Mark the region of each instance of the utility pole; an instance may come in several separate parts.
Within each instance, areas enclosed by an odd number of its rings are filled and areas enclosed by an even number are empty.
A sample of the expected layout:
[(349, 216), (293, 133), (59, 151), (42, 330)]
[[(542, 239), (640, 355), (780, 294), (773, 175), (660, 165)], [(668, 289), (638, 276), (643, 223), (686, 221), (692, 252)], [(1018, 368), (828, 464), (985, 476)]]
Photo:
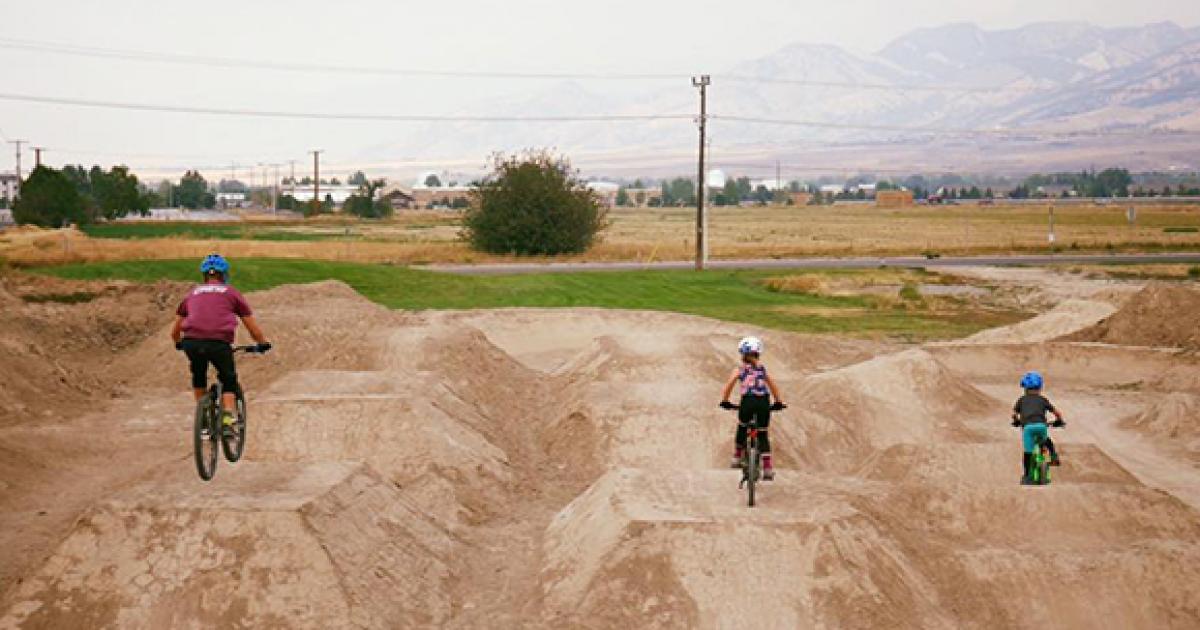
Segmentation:
[(270, 165), (274, 168), (274, 176), (271, 187), (272, 191), (272, 214), (275, 215), (278, 209), (279, 183), (279, 168), (282, 164), (275, 163)]
[(42, 152), (47, 149), (44, 147), (31, 147), (35, 153), (35, 168), (41, 166), (41, 156)]
[(695, 270), (700, 271), (704, 270), (707, 256), (707, 246), (705, 228), (705, 153), (706, 145), (705, 140), (707, 116), (706, 109), (706, 88), (711, 84), (710, 75), (702, 75), (698, 78), (692, 77), (693, 86), (700, 89), (700, 113), (698, 121), (699, 127), (699, 160), (698, 171), (696, 241), (696, 253)]
[(9, 142), (15, 145), (16, 149), (15, 158), (15, 170), (17, 181), (17, 193), (19, 194), (22, 183), (21, 162), (21, 145), (29, 142), (26, 140), (10, 140)]
[(296, 160), (292, 159), (293, 160), (289, 160), (290, 166), (290, 183), (289, 187), (290, 195), (295, 199), (295, 168)]
[(319, 179), (319, 155), (325, 151), (318, 149), (309, 151), (313, 155), (314, 163), (314, 179), (313, 183), (314, 189), (314, 208), (321, 208), (321, 201), (319, 195), (320, 186)]

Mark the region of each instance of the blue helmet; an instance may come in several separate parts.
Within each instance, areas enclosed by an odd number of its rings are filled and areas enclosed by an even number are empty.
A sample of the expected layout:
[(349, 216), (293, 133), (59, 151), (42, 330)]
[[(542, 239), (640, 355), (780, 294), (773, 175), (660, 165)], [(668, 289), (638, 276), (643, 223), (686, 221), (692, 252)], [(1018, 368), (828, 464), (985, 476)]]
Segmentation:
[(1025, 389), (1042, 389), (1044, 382), (1042, 375), (1038, 372), (1034, 371), (1030, 371), (1023, 376), (1020, 383), (1021, 387)]
[(209, 254), (202, 262), (200, 266), (200, 270), (202, 274), (207, 275), (211, 272), (216, 272), (221, 274), (223, 278), (228, 278), (230, 269), (228, 261), (218, 254)]

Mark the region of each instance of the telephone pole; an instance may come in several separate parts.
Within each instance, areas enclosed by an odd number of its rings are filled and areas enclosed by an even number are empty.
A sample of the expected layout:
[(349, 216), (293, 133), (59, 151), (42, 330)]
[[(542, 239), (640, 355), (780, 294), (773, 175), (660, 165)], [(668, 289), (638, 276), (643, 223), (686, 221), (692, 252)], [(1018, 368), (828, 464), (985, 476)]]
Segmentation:
[(21, 145), (29, 142), (26, 140), (10, 140), (9, 142), (15, 145), (16, 149), (15, 156), (15, 171), (17, 179), (17, 192), (19, 194), (22, 183), (21, 162)]
[(44, 147), (31, 147), (35, 153), (35, 168), (41, 166), (41, 156), (42, 152), (47, 149)]
[(314, 187), (314, 208), (320, 208), (323, 206), (317, 205), (321, 203), (319, 196), (320, 185), (319, 170), (319, 155), (325, 151), (318, 149), (309, 151), (313, 155), (314, 163), (314, 179), (313, 183)]
[(279, 167), (282, 165), (278, 163), (274, 163), (270, 165), (274, 170), (274, 176), (271, 184), (272, 194), (272, 215), (276, 214), (278, 209), (279, 185)]
[(693, 77), (692, 82), (694, 87), (700, 89), (699, 142), (699, 156), (697, 198), (696, 251), (695, 270), (700, 271), (704, 270), (707, 257), (707, 245), (705, 229), (705, 195), (706, 191), (705, 176), (705, 156), (706, 144), (705, 140), (707, 116), (706, 109), (706, 89), (711, 84), (710, 75), (702, 75), (698, 78)]
[(295, 168), (296, 160), (292, 159), (293, 160), (289, 160), (290, 166), (290, 181), (289, 188), (290, 194), (294, 200), (295, 194)]

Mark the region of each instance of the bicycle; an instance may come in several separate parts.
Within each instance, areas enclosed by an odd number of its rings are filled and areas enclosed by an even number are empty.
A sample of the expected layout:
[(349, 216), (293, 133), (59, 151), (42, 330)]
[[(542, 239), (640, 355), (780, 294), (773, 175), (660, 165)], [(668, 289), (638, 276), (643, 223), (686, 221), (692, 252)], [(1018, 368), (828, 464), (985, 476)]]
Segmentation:
[[(216, 380), (196, 403), (193, 437), (194, 455), (198, 473), (202, 480), (209, 481), (215, 474), (219, 453), (223, 451), (225, 459), (232, 464), (240, 460), (244, 450), (246, 436), (247, 416), (244, 394), (240, 385), (235, 393), (236, 421), (229, 427), (222, 426), (221, 417), (221, 401), (224, 393), (220, 381)], [(258, 345), (233, 346), (234, 354), (241, 352), (261, 354), (267, 352)]]
[(1044, 442), (1048, 437), (1049, 428), (1062, 428), (1066, 426), (1065, 422), (1061, 420), (1057, 420), (1047, 425), (1047, 437), (1037, 436), (1035, 438), (1034, 458), (1029, 473), (1029, 485), (1048, 485), (1051, 483), (1050, 467), (1047, 457), (1048, 449)]
[[(756, 485), (761, 478), (762, 462), (762, 454), (759, 449), (758, 442), (759, 429), (756, 418), (744, 426), (747, 426), (746, 446), (742, 450), (740, 465), (742, 477), (739, 483), (739, 489), (747, 488), (748, 507), (754, 507), (756, 503)], [(771, 411), (782, 411), (787, 406), (775, 402), (771, 407)], [(738, 410), (740, 406), (729, 403), (728, 405), (722, 404), (722, 408), (729, 410)]]

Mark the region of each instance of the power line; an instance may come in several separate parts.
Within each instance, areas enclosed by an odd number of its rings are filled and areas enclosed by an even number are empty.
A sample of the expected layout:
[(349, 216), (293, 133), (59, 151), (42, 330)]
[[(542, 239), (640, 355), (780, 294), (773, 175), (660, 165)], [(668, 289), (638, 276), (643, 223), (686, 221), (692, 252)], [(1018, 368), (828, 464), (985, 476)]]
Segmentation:
[(465, 78), (529, 79), (552, 80), (582, 79), (591, 80), (683, 80), (687, 75), (679, 74), (651, 73), (564, 73), (466, 71), (302, 63), (239, 59), (233, 58), (94, 47), (60, 43), (7, 38), (0, 38), (0, 48), (14, 49), (56, 54), (107, 58), (134, 61), (194, 65), (225, 68), (249, 68), (293, 72)]
[(0, 93), (0, 100), (18, 101), (73, 106), (142, 111), (278, 118), (357, 121), (412, 122), (471, 122), (494, 123), (547, 122), (595, 122), (673, 120), (692, 120), (695, 116), (688, 114), (562, 116), (531, 116), (527, 117), (495, 116), (404, 115), (306, 112), (201, 107), (135, 103), (4, 93)]

